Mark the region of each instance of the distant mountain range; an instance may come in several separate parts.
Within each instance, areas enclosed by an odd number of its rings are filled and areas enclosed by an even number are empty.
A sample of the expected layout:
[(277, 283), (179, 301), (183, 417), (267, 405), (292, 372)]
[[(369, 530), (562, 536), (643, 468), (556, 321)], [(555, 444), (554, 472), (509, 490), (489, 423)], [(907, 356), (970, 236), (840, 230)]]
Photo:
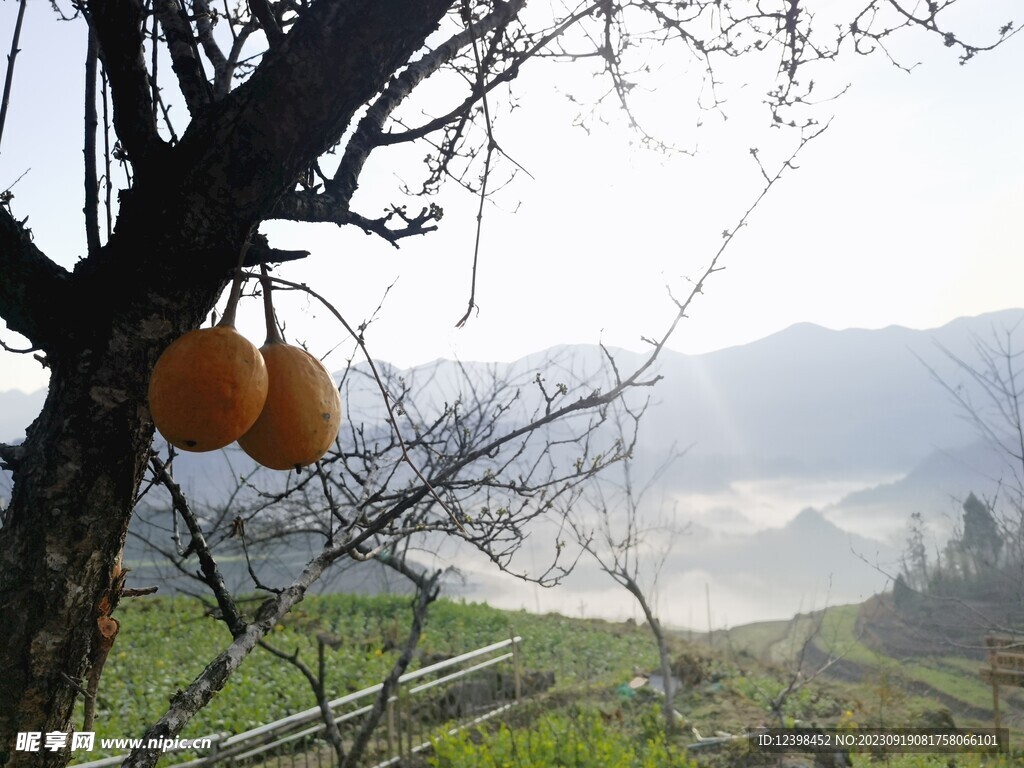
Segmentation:
[[(795, 599), (797, 585), (838, 573), (836, 595), (856, 597), (884, 579), (881, 570), (864, 569), (864, 558), (894, 568), (910, 513), (920, 510), (938, 538), (957, 523), (960, 501), (970, 491), (990, 493), (1006, 470), (1001, 457), (991, 452), (936, 378), (971, 394), (969, 379), (944, 350), (969, 363), (977, 359), (975, 345), (1011, 331), (1024, 321), (1024, 308), (959, 319), (937, 329), (920, 331), (895, 326), (883, 329), (834, 331), (803, 323), (752, 343), (697, 356), (665, 351), (656, 367), (663, 380), (639, 394), (653, 399), (642, 423), (636, 455), (638, 477), (658, 466), (673, 446), (689, 450), (658, 483), (656, 496), (692, 526), (666, 567), (679, 578), (697, 573), (727, 592), (743, 582), (758, 596), (766, 588)], [(594, 346), (558, 347), (509, 364), (439, 361), (400, 373), (421, 407), (454, 401), (466, 375), (477, 381), (520, 381), (524, 411), (541, 400), (532, 373), (540, 369), (549, 388), (586, 381), (602, 364), (604, 351)], [(237, 449), (219, 457), (188, 455), (176, 461), (176, 477), (193, 495), (213, 501), (224, 496), (250, 465)], [(0, 392), (0, 439), (17, 440), (41, 406), (45, 393)], [(347, 395), (351, 408), (368, 421), (382, 423), (380, 399), (364, 369), (356, 369)], [(477, 595), (480, 589), (504, 590), (509, 603), (534, 607), (535, 596), (522, 598), (523, 587), (494, 581), (469, 569), (465, 593)], [(637, 353), (611, 350), (623, 374), (644, 359)], [(748, 609), (742, 618), (767, 618)], [(581, 594), (591, 587), (577, 580)], [(763, 595), (749, 599), (763, 605)]]
[(906, 472), (936, 450), (962, 446), (977, 438), (972, 426), (960, 418), (949, 397), (925, 367), (925, 362), (951, 383), (964, 379), (938, 345), (969, 361), (972, 357), (972, 336), (988, 337), (992, 328), (1011, 326), (1024, 317), (1024, 309), (958, 320), (936, 330), (918, 331), (897, 327), (874, 330), (833, 331), (805, 323), (753, 343), (700, 356), (668, 355), (660, 366), (665, 378), (656, 418), (650, 420), (648, 435), (659, 445), (675, 440), (694, 444), (693, 458), (700, 457), (700, 472), (681, 473), (684, 487), (704, 488), (735, 479), (738, 472), (745, 476), (889, 474)]
[[(925, 366), (931, 366), (942, 379), (954, 385), (966, 380), (941, 347), (970, 362), (975, 341), (1017, 326), (1024, 318), (1024, 308), (959, 319), (937, 329), (920, 331), (894, 326), (878, 330), (830, 330), (810, 324), (799, 324), (755, 342), (702, 355), (687, 355), (665, 350), (656, 368), (663, 381), (640, 394), (654, 398), (643, 424), (637, 457), (642, 464), (657, 465), (673, 445), (690, 450), (664, 481), (674, 494), (709, 494), (725, 491), (739, 482), (789, 478), (798, 483), (828, 479), (855, 485), (864, 479), (883, 478), (890, 482), (906, 476), (903, 491), (922, 479), (911, 473), (926, 473), (945, 457), (963, 469), (980, 463), (991, 469), (991, 462), (964, 454), (979, 436)], [(593, 346), (558, 347), (509, 364), (440, 361), (399, 373), (412, 384), (417, 403), (452, 401), (463, 377), (529, 380), (540, 369), (550, 384), (584, 378), (602, 365), (602, 351)], [(0, 441), (17, 441), (42, 405), (45, 391), (28, 394), (16, 391), (0, 392)], [(237, 450), (231, 462), (190, 455), (180, 465), (203, 491), (226, 473), (231, 476), (248, 465)], [(350, 395), (354, 409), (372, 421), (381, 418), (380, 398), (367, 376), (356, 375)], [(613, 350), (620, 371), (627, 371), (644, 359), (637, 353)], [(872, 503), (912, 500), (895, 488), (874, 493)], [(869, 496), (851, 496), (843, 506), (863, 506)], [(534, 388), (523, 387), (523, 398), (538, 397)], [(932, 474), (948, 476), (949, 466)]]

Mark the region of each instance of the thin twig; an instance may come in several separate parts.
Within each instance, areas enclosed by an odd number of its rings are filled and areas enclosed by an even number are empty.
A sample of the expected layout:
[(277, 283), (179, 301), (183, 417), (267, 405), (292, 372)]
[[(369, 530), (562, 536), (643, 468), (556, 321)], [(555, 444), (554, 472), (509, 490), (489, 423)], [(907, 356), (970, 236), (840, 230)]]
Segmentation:
[(112, 195), (113, 183), (111, 177), (111, 159), (109, 103), (109, 85), (105, 66), (101, 66), (100, 72), (102, 85), (103, 117), (104, 129), (104, 174), (105, 196), (106, 231), (108, 241), (112, 234), (112, 222), (113, 218), (112, 207)]
[(1, 142), (12, 88), (15, 59), (20, 50), (18, 47), (27, 0), (21, 0), (9, 55), (2, 100), (0, 104), (0, 140)]
[(176, 515), (180, 514), (189, 529), (192, 539), (191, 546), (198, 555), (204, 579), (215, 595), (220, 608), (233, 637), (238, 638), (246, 629), (246, 623), (239, 612), (221, 574), (196, 517), (180, 488), (170, 476), (164, 464), (155, 453), (150, 456), (150, 463), (158, 480), (170, 493)]
[[(724, 268), (718, 266), (719, 260), (761, 202), (789, 169), (795, 168), (795, 160), (804, 147), (827, 130), (830, 122), (812, 132), (803, 136), (797, 147), (767, 182), (759, 194), (733, 227), (723, 233), (723, 242), (685, 300), (676, 300), (677, 314), (660, 338), (649, 340), (653, 348), (645, 361), (626, 378), (621, 380), (606, 393), (597, 392), (551, 412), (535, 422), (511, 431), (490, 444), (486, 452), (492, 451), (534, 429), (559, 420), (571, 413), (611, 402), (628, 390), (640, 386), (651, 386), (661, 378), (643, 379), (644, 374), (653, 366), (681, 321), (687, 316), (686, 311), (698, 294), (702, 293), (704, 284), (710, 276)], [(389, 421), (399, 443), (404, 459), (432, 496), (450, 516), (464, 535), (468, 535), (464, 527), (412, 460), (405, 442), (401, 435), (385, 385), (363, 339), (328, 300), (306, 284), (297, 283), (279, 278), (270, 278), (275, 282), (304, 292), (316, 299), (334, 315), (356, 341), (365, 356), (383, 398)], [(473, 451), (450, 469), (449, 474), (479, 458), (481, 451)]]
[(159, 49), (158, 40), (158, 13), (154, 12), (152, 20), (151, 39), (151, 69), (150, 82), (152, 93), (152, 113), (154, 124), (158, 116), (158, 101), (159, 97), (158, 74)]
[(357, 333), (336, 308), (325, 298), (307, 285), (272, 277), (273, 282), (306, 292), (317, 300), (335, 316), (356, 342), (366, 359), (383, 399), (389, 422), (398, 442), (404, 460), (436, 501), (448, 514), (462, 533), (468, 536), (467, 532), (453, 511), (441, 498), (430, 482), (422, 473), (408, 452), (408, 447), (400, 431), (387, 389), (361, 334)]
[(85, 171), (84, 175), (85, 187), (85, 199), (84, 208), (87, 250), (90, 257), (100, 249), (98, 188), (96, 147), (97, 131), (96, 88), (98, 57), (98, 45), (95, 32), (90, 24), (88, 35), (85, 71), (85, 122), (84, 153)]
[(41, 350), (41, 347), (36, 345), (26, 348), (20, 348), (12, 347), (2, 340), (0, 340), (0, 348), (7, 352), (17, 354), (30, 354)]
[(476, 222), (471, 278), (471, 288), (466, 312), (456, 324), (456, 328), (463, 328), (476, 306), (475, 295), (482, 229), (483, 213), (486, 200), (488, 183), (490, 176), (493, 152), (496, 145), (493, 134), (493, 129), (485, 85), (483, 67), (479, 51), (478, 38), (475, 33), (472, 12), (468, 0), (463, 0), (463, 13), (471, 38), (471, 45), (476, 66), (476, 79), (475, 90), (480, 94), (487, 138), (487, 145), (483, 172), (479, 194), (479, 200)]

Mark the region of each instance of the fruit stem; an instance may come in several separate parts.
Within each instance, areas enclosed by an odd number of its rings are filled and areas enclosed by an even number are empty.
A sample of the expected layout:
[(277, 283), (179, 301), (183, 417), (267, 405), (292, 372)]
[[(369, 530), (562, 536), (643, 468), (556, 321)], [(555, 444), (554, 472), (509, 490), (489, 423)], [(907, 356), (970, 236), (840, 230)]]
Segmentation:
[(260, 279), (264, 294), (264, 304), (267, 332), (266, 344), (283, 344), (285, 341), (280, 332), (278, 327), (272, 302), (272, 287), (271, 282), (267, 268), (265, 264), (260, 265), (261, 270)]
[(224, 313), (217, 327), (235, 327), (236, 309), (240, 297), (243, 274), (242, 267), (251, 242), (247, 239), (241, 249), (240, 255), (233, 279), (229, 296), (228, 302), (225, 308)]

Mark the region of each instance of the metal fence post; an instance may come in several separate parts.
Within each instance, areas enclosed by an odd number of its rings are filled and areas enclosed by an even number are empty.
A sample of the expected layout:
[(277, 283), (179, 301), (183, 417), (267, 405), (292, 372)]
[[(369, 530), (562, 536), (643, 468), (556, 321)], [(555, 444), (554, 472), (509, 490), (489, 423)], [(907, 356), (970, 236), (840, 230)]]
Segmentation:
[(209, 751), (205, 757), (203, 764), (206, 766), (214, 765), (217, 761), (220, 742), (227, 735), (222, 733), (216, 733), (211, 736), (211, 746)]
[(388, 758), (395, 757), (395, 752), (394, 740), (396, 727), (395, 716), (395, 704), (396, 700), (394, 696), (388, 698), (387, 707), (387, 717), (386, 721), (387, 739), (387, 748)]
[(397, 743), (397, 757), (405, 757), (404, 735), (405, 725), (403, 715), (402, 699), (401, 694), (401, 682), (396, 686), (395, 699), (396, 727)]
[(405, 730), (406, 736), (406, 755), (413, 755), (415, 722), (414, 709), (411, 696), (410, 696), (406, 706), (406, 710), (405, 725), (407, 726)]
[(512, 644), (513, 665), (514, 677), (514, 692), (515, 700), (517, 704), (521, 702), (522, 694), (522, 689), (521, 668), (519, 650), (519, 640), (513, 631), (511, 636)]

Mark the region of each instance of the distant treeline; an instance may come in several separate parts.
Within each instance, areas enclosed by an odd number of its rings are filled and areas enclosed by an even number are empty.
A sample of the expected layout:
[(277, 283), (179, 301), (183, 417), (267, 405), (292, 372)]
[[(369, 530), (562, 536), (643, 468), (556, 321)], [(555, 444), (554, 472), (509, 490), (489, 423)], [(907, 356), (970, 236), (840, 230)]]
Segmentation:
[(945, 546), (929, 553), (927, 528), (920, 512), (911, 515), (908, 536), (901, 562), (901, 569), (894, 588), (894, 599), (897, 609), (906, 610), (925, 604), (927, 598), (956, 598), (998, 609), (998, 616), (990, 617), (995, 621), (1017, 623), (1024, 612), (1024, 509), (1014, 503), (1012, 514), (997, 515), (991, 502), (980, 499), (972, 491), (962, 504), (963, 516)]

